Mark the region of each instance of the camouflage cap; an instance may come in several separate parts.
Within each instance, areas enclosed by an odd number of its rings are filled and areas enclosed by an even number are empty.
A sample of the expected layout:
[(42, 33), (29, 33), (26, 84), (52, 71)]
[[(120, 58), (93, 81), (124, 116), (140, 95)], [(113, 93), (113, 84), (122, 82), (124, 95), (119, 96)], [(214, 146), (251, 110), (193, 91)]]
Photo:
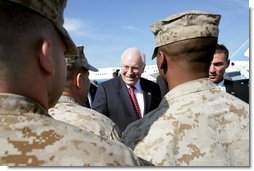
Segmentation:
[(156, 57), (157, 53), (157, 48), (161, 46), (179, 41), (195, 38), (206, 37), (218, 37), (219, 31), (218, 27), (221, 15), (217, 14), (213, 14), (201, 11), (189, 11), (181, 13), (169, 17), (162, 20), (160, 20), (154, 24), (153, 24), (149, 27), (155, 36), (155, 49), (152, 58), (153, 59)]
[(79, 50), (79, 55), (73, 56), (66, 55), (65, 58), (66, 63), (67, 67), (67, 69), (86, 68), (85, 69), (97, 72), (99, 70), (89, 64), (86, 58), (83, 50), (84, 48), (84, 46), (77, 46), (78, 52)]
[(66, 50), (65, 54), (68, 55), (77, 55), (78, 53), (75, 45), (67, 31), (63, 26), (64, 22), (63, 12), (66, 5), (66, 0), (8, 0), (8, 1), (22, 5), (40, 14), (50, 20), (56, 27), (59, 31), (62, 36), (63, 36), (66, 46)]

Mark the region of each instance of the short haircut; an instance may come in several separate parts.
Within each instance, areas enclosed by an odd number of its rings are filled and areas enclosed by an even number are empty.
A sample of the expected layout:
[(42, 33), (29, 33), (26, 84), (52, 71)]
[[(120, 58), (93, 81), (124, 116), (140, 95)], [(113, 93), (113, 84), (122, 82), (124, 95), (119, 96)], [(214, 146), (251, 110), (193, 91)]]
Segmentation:
[(229, 57), (229, 52), (225, 45), (221, 44), (217, 44), (216, 48), (215, 53), (224, 53), (227, 60)]
[(163, 52), (167, 54), (172, 60), (176, 61), (199, 62), (204, 63), (210, 66), (210, 64), (213, 58), (213, 54), (214, 54), (217, 42), (217, 38), (211, 37), (207, 37), (205, 38), (195, 38), (187, 40), (180, 41), (159, 47), (159, 49), (158, 50)]
[(17, 77), (15, 72), (25, 72), (31, 58), (29, 58), (32, 54), (36, 47), (45, 36), (52, 38), (56, 34), (55, 28), (52, 22), (45, 17), (39, 14), (28, 8), (25, 8), (21, 5), (7, 1), (0, 1), (0, 24), (1, 22), (0, 33), (0, 69), (3, 71), (8, 71), (8, 76), (13, 78)]

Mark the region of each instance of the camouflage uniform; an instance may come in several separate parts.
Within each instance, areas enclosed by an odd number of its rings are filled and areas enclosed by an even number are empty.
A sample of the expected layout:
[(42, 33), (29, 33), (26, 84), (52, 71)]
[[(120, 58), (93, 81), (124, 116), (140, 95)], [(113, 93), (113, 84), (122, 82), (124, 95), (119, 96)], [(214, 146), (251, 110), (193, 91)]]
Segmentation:
[(140, 165), (140, 163), (132, 151), (122, 144), (116, 141), (113, 141), (103, 137), (94, 135), (89, 132), (77, 128), (59, 121), (53, 120), (40, 105), (33, 101), (25, 97), (17, 95), (6, 94), (0, 93), (0, 142), (1, 146), (0, 151), (0, 165), (17, 166), (135, 166)]
[(24, 8), (28, 8), (33, 11), (50, 20), (54, 25), (62, 36), (66, 46), (65, 54), (68, 55), (77, 55), (78, 51), (72, 39), (67, 31), (63, 26), (64, 22), (64, 15), (63, 15), (67, 0), (53, 0), (55, 1), (49, 0), (5, 0), (11, 2), (18, 4), (24, 7)]
[(146, 115), (143, 119), (130, 124), (125, 131), (123, 136), (123, 140), (125, 144), (133, 149), (136, 155), (149, 161), (155, 165), (160, 166), (249, 166), (249, 109), (248, 104), (227, 93), (220, 90), (216, 85), (211, 82), (209, 78), (205, 78), (184, 83), (174, 88), (166, 94), (158, 108)]
[[(135, 166), (140, 165), (138, 158), (132, 153), (134, 152), (121, 143), (101, 136), (99, 136), (62, 122), (55, 120), (48, 115), (46, 110), (39, 104), (26, 97), (12, 94), (0, 93), (0, 142), (1, 146), (0, 151), (0, 165), (17, 166)], [(28, 10), (32, 10), (43, 17), (45, 17), (51, 21), (60, 33), (66, 45), (65, 55), (77, 55), (77, 49), (70, 37), (68, 33), (63, 26), (63, 12), (66, 4), (66, 0), (34, 0), (30, 1), (24, 0), (5, 0), (0, 3), (14, 3), (20, 5)]]
[(119, 140), (119, 131), (115, 123), (113, 123), (110, 119), (94, 110), (84, 107), (76, 103), (74, 99), (68, 96), (61, 96), (61, 97), (58, 102), (54, 107), (49, 110), (49, 113), (54, 119), (62, 121), (68, 123), (77, 127), (101, 136), (116, 140)]
[[(68, 94), (68, 96), (62, 95), (57, 104), (52, 108), (49, 111), (50, 114), (54, 119), (62, 121), (75, 126), (79, 128), (84, 129), (89, 132), (91, 132), (97, 135), (105, 137), (116, 140), (120, 140), (119, 136), (120, 132), (116, 124), (107, 117), (91, 109), (81, 106), (82, 103), (80, 99), (76, 94), (69, 90), (71, 86), (75, 91), (76, 86), (77, 82), (73, 88), (73, 81), (69, 81), (67, 78), (67, 82), (71, 82), (71, 85), (64, 85), (68, 88), (62, 92)], [(89, 64), (87, 59), (84, 53), (84, 46), (78, 46), (78, 55), (65, 55), (65, 59), (68, 72), (72, 73), (75, 69), (79, 69), (81, 68), (87, 70), (87, 72), (90, 70), (95, 72), (98, 71), (96, 68)], [(84, 93), (79, 91), (82, 97)], [(88, 88), (88, 84), (83, 86)], [(85, 81), (89, 82), (88, 77)], [(69, 79), (73, 79), (71, 76)]]
[[(171, 57), (162, 51), (158, 54), (158, 48), (164, 46), (169, 52), (173, 46), (168, 45), (170, 44), (182, 41), (187, 42), (191, 39), (195, 39), (204, 41), (207, 39), (215, 41), (210, 44), (211, 48), (216, 45), (218, 39), (220, 15), (199, 11), (187, 11), (169, 17), (151, 25), (151, 29), (155, 37), (155, 47), (153, 57), (154, 58), (159, 54), (158, 65), (163, 65), (162, 61), (171, 58), (167, 61), (172, 66), (179, 67), (181, 62), (186, 66), (190, 61), (190, 67), (196, 66), (199, 62), (204, 69), (194, 70), (189, 69), (193, 75), (187, 74), (182, 84), (177, 84), (177, 80), (170, 79), (170, 74), (161, 73), (168, 83), (176, 81), (176, 85), (163, 98), (158, 108), (146, 115), (144, 118), (129, 125), (124, 132), (123, 136), (123, 140), (125, 144), (133, 149), (136, 155), (158, 166), (249, 166), (249, 111), (248, 104), (225, 92), (223, 92), (207, 78), (199, 78), (208, 74), (209, 64), (212, 58), (212, 54), (210, 56), (202, 56), (203, 52), (202, 46), (193, 47), (187, 43), (182, 56), (180, 50), (177, 51), (176, 56)], [(172, 73), (178, 71), (174, 68), (167, 71)], [(163, 69), (167, 69), (170, 67), (167, 63)], [(176, 62), (172, 62), (179, 56), (180, 59)], [(183, 68), (183, 72), (186, 73), (187, 69)], [(193, 55), (188, 59), (188, 54)], [(189, 80), (192, 77), (198, 79)], [(207, 71), (204, 70), (207, 65)], [(194, 55), (198, 56), (194, 59)]]

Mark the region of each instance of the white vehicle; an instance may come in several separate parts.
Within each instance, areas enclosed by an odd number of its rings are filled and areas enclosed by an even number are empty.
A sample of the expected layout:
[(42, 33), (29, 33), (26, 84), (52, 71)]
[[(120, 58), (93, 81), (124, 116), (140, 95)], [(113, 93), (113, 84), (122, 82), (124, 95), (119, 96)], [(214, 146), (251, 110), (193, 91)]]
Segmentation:
[[(249, 80), (249, 40), (247, 40), (230, 58), (230, 65), (227, 69), (225, 75), (225, 77), (234, 81), (241, 80)], [(120, 71), (121, 67), (107, 67), (105, 68), (98, 68), (99, 72), (94, 72), (90, 71), (89, 80), (90, 78), (91, 82), (95, 80), (99, 83), (110, 79), (113, 78), (113, 73), (117, 71), (117, 70)], [(157, 65), (146, 65), (145, 69), (142, 75), (142, 77), (155, 82), (158, 75), (158, 70)]]
[(226, 69), (225, 76), (229, 76), (233, 81), (244, 80), (249, 80), (249, 43), (249, 39), (230, 57), (230, 66)]
[[(120, 71), (121, 67), (106, 67), (104, 68), (98, 68), (99, 71), (97, 72), (90, 71), (89, 78), (91, 81), (91, 82), (95, 80), (99, 83), (107, 80), (113, 78), (113, 73), (117, 71), (117, 70)], [(145, 69), (142, 75), (142, 77), (152, 81), (156, 82), (156, 78), (158, 74), (158, 70), (157, 65), (146, 65)]]

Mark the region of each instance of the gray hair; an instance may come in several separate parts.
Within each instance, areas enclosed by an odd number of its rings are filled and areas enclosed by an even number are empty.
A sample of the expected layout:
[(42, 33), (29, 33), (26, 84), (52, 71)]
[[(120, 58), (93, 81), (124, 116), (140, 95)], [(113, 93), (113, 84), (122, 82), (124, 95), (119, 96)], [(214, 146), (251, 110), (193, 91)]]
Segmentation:
[(144, 68), (146, 64), (146, 58), (144, 53), (140, 50), (138, 48), (132, 47), (133, 48), (129, 48), (124, 51), (121, 57), (121, 64), (123, 60), (123, 59), (127, 53), (131, 52), (129, 51), (138, 52), (140, 54), (143, 66)]

